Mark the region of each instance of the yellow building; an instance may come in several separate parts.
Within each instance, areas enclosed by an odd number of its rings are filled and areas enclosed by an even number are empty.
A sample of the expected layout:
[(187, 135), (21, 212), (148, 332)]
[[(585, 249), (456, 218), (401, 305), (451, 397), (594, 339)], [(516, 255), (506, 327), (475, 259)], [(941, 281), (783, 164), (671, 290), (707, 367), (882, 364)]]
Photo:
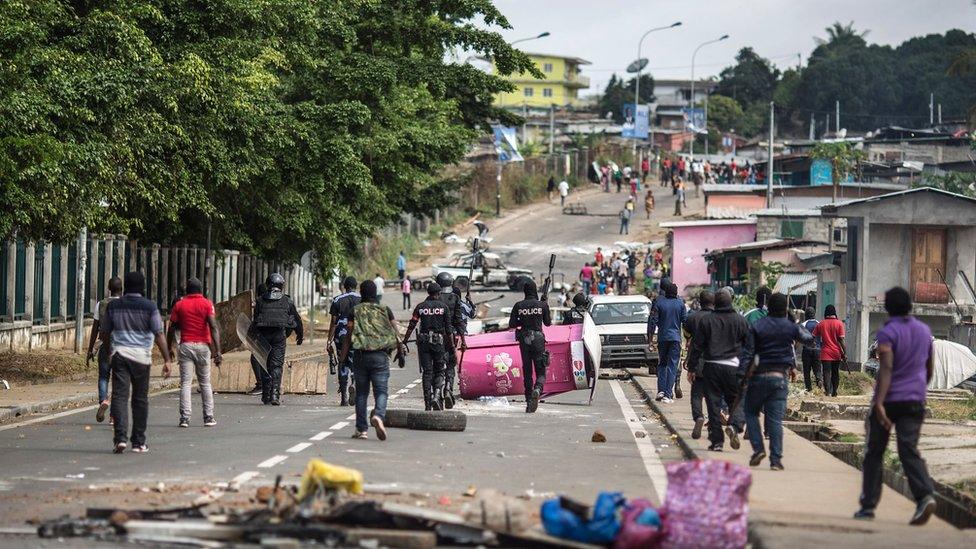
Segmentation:
[(526, 107), (548, 108), (552, 105), (561, 106), (577, 106), (579, 102), (578, 91), (590, 87), (589, 78), (579, 74), (579, 66), (591, 64), (581, 58), (529, 53), (527, 55), (534, 61), (537, 67), (544, 76), (542, 80), (525, 73), (503, 77), (515, 84), (517, 88), (514, 92), (502, 93), (496, 97), (496, 105), (503, 107)]

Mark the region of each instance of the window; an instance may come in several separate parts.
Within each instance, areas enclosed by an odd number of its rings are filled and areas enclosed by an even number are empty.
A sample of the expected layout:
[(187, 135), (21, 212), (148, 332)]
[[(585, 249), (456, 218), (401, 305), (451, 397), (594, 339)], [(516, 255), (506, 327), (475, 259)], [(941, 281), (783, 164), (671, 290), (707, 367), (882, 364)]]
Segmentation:
[(544, 63), (543, 68), (543, 72), (550, 73), (554, 72), (553, 71), (553, 64), (551, 63)]
[(533, 97), (534, 93), (534, 89), (531, 87), (528, 87), (524, 88), (524, 96), (527, 97)]
[(803, 237), (804, 229), (804, 220), (784, 220), (781, 221), (780, 233), (780, 237), (786, 239), (799, 239)]
[(546, 97), (552, 97), (553, 95), (553, 90), (550, 88), (544, 88), (543, 91), (543, 96)]

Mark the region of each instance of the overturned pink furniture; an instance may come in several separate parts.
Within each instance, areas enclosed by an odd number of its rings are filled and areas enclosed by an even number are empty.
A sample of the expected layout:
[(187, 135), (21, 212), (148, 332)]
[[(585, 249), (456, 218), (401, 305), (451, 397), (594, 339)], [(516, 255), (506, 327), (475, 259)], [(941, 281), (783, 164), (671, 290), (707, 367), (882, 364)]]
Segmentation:
[[(458, 377), (461, 397), (468, 400), (486, 396), (524, 396), (524, 376), (518, 344), (515, 339), (515, 331), (505, 331), (467, 336), (467, 347), (460, 365)], [(586, 330), (588, 343), (584, 343), (584, 325), (578, 325), (545, 327), (545, 333), (550, 359), (547, 370), (543, 396), (550, 396), (576, 390), (590, 389), (590, 402), (599, 376), (599, 337), (591, 336), (596, 330)]]

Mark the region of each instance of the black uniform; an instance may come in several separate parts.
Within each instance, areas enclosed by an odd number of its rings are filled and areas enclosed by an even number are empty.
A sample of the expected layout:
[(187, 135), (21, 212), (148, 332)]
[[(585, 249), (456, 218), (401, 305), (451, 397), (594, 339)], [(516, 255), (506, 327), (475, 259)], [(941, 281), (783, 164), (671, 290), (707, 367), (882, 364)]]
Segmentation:
[[(362, 301), (358, 292), (350, 291), (335, 297), (330, 308), (330, 315), (336, 318), (336, 325), (333, 337), (337, 351), (342, 349), (345, 338), (349, 337), (348, 330), (349, 315), (354, 307)], [(350, 349), (345, 361), (338, 365), (338, 389), (341, 396), (346, 397), (352, 375), (353, 356), (354, 350)]]
[(460, 336), (464, 334), (466, 329), (466, 323), (462, 317), (461, 299), (459, 295), (455, 293), (451, 287), (447, 287), (442, 289), (440, 296), (440, 300), (447, 306), (452, 330), (454, 335), (446, 345), (447, 357), (447, 365), (444, 389), (448, 395), (453, 395), (453, 386), (457, 364), (457, 357), (455, 351), (455, 345), (454, 336)]
[(262, 370), (262, 401), (266, 404), (280, 404), (280, 387), (285, 354), (286, 340), (293, 330), (297, 335), (297, 344), (301, 344), (304, 336), (302, 322), (290, 297), (279, 289), (273, 289), (256, 299), (252, 326), (256, 334), (269, 348), (266, 370)]
[(581, 307), (575, 306), (569, 309), (564, 315), (562, 323), (564, 325), (582, 324), (584, 320), (584, 316), (588, 308), (585, 305)]
[(422, 375), (425, 409), (442, 409), (447, 354), (447, 350), (453, 337), (453, 331), (449, 309), (442, 299), (429, 295), (426, 300), (415, 307), (405, 335), (406, 340), (418, 324), (417, 337), (418, 357)]
[[(515, 304), (510, 315), (509, 327), (516, 330), (516, 338), (519, 343), (523, 372), (525, 394), (527, 402), (533, 399), (533, 390), (537, 390), (541, 394), (545, 380), (549, 357), (546, 348), (545, 336), (542, 331), (543, 327), (551, 325), (551, 316), (548, 304), (534, 297), (529, 297)], [(533, 371), (535, 379), (533, 384)]]

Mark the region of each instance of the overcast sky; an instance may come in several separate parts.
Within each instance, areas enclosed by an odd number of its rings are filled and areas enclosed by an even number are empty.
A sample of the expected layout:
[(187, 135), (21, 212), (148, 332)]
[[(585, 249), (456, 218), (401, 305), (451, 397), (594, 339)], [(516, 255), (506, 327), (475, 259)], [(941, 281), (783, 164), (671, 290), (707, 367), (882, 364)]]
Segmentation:
[(836, 21), (854, 22), (855, 28), (869, 31), (868, 42), (895, 45), (910, 37), (960, 28), (968, 32), (976, 32), (976, 8), (971, 0), (494, 0), (515, 29), (502, 31), (506, 39), (513, 40), (549, 31), (549, 37), (516, 45), (525, 51), (581, 57), (593, 63), (582, 70), (592, 79), (591, 91), (602, 91), (613, 72), (620, 74), (637, 55), (637, 42), (646, 30), (680, 21), (683, 26), (650, 34), (644, 41), (642, 55), (649, 58), (651, 72), (657, 78), (690, 78), (692, 52), (703, 42), (729, 33), (730, 39), (703, 47), (696, 57), (696, 77), (715, 75), (733, 62), (735, 54), (742, 47), (750, 46), (781, 68), (796, 65), (798, 52), (804, 61), (815, 46), (813, 36), (825, 36), (824, 28)]

